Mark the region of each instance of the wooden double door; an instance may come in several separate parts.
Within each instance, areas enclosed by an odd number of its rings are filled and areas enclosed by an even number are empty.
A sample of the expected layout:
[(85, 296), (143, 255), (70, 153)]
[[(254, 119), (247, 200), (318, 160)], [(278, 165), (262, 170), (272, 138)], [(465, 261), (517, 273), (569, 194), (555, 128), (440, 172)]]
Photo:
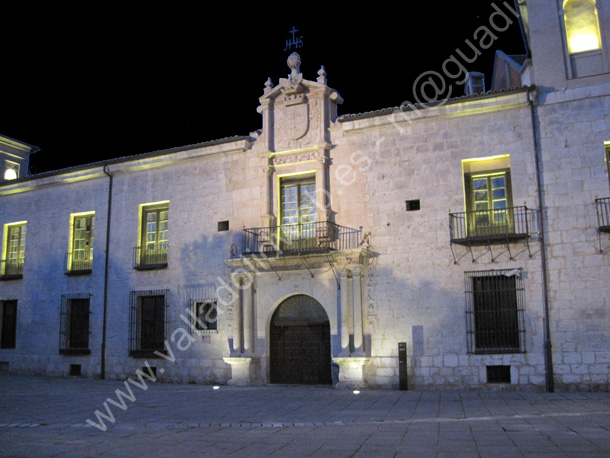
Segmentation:
[(331, 351), (330, 324), (322, 306), (314, 300), (306, 296), (293, 296), (293, 299), (284, 304), (277, 310), (272, 319), (270, 331), (270, 345), (271, 383), (288, 384), (307, 384), (312, 385), (332, 383), (331, 370)]

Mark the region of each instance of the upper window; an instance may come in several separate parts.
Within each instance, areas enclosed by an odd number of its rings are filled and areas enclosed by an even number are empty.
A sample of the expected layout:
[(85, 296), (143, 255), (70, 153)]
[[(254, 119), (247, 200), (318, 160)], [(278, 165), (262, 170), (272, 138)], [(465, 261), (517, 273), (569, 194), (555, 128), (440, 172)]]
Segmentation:
[(141, 207), (141, 226), (140, 245), (137, 250), (136, 263), (136, 268), (158, 268), (167, 266), (168, 242), (168, 228), (169, 202), (162, 202), (164, 203), (145, 205)]
[(11, 224), (5, 226), (5, 237), (4, 254), (2, 273), (1, 271), (2, 276), (7, 278), (16, 277), (20, 277), (23, 273), (23, 267), (25, 256), (26, 230), (26, 222)]
[(16, 344), (16, 333), (17, 311), (17, 300), (6, 300), (4, 301), (0, 301), (0, 318), (2, 321), (0, 327), (0, 348), (8, 349), (11, 348), (15, 348)]
[(18, 163), (13, 162), (6, 160), (5, 162), (4, 179), (7, 180), (13, 180), (18, 178), (20, 173), (20, 167)]
[(565, 28), (569, 52), (572, 54), (582, 52), (596, 50), (601, 48), (601, 43), (599, 23), (595, 0), (565, 0), (563, 4)]
[(514, 228), (514, 213), (512, 207), (512, 195), (509, 157), (503, 157), (475, 161), (464, 161), (464, 172), (465, 200), (468, 217), (466, 222), (469, 237), (512, 233)]
[(283, 248), (297, 248), (315, 239), (317, 226), (316, 199), (316, 194), (315, 177), (311, 174), (294, 176), (282, 177), (280, 183), (280, 207), (281, 237), (282, 243), (289, 245)]
[(86, 273), (91, 272), (93, 257), (93, 238), (94, 216), (93, 212), (84, 214), (77, 214), (72, 216), (71, 250), (68, 257), (69, 261), (68, 270), (71, 273)]

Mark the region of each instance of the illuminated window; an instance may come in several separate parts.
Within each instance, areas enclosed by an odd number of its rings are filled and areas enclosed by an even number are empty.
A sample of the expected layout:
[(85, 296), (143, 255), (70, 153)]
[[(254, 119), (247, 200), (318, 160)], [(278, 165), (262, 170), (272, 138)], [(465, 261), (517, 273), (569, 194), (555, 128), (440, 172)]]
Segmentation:
[(23, 272), (23, 266), (25, 254), (26, 232), (26, 223), (25, 222), (5, 226), (5, 231), (6, 243), (4, 248), (5, 252), (4, 263), (2, 273), (3, 277), (20, 277)]
[(135, 267), (142, 268), (154, 268), (167, 266), (168, 240), (168, 225), (169, 203), (165, 203), (148, 205), (142, 207), (141, 234), (141, 239), (138, 258), (139, 264)]
[(5, 180), (13, 180), (18, 178), (19, 176), (19, 164), (9, 161), (5, 161), (5, 168), (4, 175), (3, 175)]
[(71, 251), (69, 257), (70, 262), (69, 271), (73, 273), (80, 272), (90, 272), (92, 268), (93, 252), (93, 236), (94, 214), (83, 214), (73, 215), (72, 224), (72, 242)]
[(292, 177), (282, 177), (280, 184), (280, 217), (282, 233), (282, 239), (290, 242), (299, 244), (304, 241), (315, 238), (316, 232), (316, 223), (317, 219), (316, 206), (316, 198), (315, 177), (311, 174), (307, 175), (300, 175)]
[(570, 54), (587, 51), (596, 50), (601, 48), (601, 42), (599, 24), (595, 0), (565, 0), (563, 6), (565, 27), (568, 46)]
[(5, 170), (4, 179), (7, 180), (13, 180), (17, 178), (17, 174), (15, 170), (10, 168)]
[(467, 224), (469, 237), (477, 236), (498, 235), (512, 232), (512, 198), (509, 160), (507, 156), (497, 158), (468, 161), (464, 162), (464, 176), (466, 208), (468, 216)]

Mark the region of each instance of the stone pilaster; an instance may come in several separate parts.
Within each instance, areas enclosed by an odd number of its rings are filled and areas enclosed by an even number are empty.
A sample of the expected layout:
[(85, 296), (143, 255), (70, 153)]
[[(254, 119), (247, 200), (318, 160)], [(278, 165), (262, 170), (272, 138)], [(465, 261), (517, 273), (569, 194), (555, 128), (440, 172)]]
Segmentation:
[(363, 332), (363, 312), (362, 275), (362, 271), (359, 265), (352, 268), (352, 281), (353, 313), (353, 342), (354, 349), (353, 356), (360, 357), (365, 355), (364, 349)]

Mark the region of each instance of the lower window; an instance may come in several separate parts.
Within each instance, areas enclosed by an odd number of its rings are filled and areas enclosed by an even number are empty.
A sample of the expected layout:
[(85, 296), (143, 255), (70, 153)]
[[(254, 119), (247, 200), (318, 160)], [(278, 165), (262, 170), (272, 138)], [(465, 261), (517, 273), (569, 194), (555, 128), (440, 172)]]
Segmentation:
[(60, 353), (65, 354), (90, 354), (89, 343), (89, 336), (90, 298), (89, 294), (62, 295), (60, 326)]
[(208, 300), (204, 301), (193, 301), (193, 307), (194, 307), (192, 316), (193, 320), (194, 328), (196, 331), (213, 333), (217, 332), (218, 327), (217, 318), (217, 303), (213, 300)]
[(520, 269), (471, 272), (465, 272), (468, 347), (470, 353), (512, 353), (525, 351), (524, 342), (524, 296)]
[(16, 347), (16, 334), (17, 312), (17, 300), (7, 300), (3, 301), (0, 301), (0, 317), (2, 321), (0, 331), (0, 348), (8, 349), (12, 349)]
[(130, 355), (136, 357), (150, 357), (159, 356), (154, 353), (165, 351), (166, 319), (167, 290), (157, 290), (155, 291), (134, 291), (131, 293), (130, 314), (130, 324), (129, 345)]

